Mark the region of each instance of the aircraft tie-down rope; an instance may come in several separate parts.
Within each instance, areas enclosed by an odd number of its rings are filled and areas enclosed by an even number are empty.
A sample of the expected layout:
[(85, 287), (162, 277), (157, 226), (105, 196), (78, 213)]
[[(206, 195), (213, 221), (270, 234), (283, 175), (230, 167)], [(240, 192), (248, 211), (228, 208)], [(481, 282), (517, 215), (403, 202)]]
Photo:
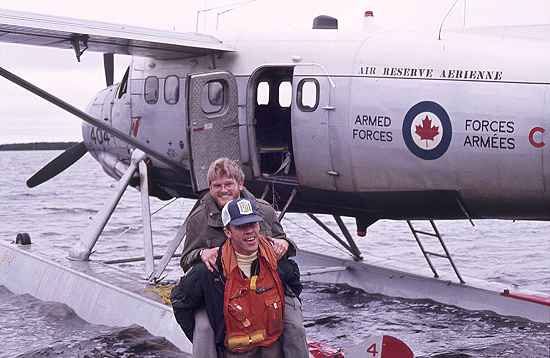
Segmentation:
[[(284, 220), (288, 221), (292, 224), (296, 226), (307, 233), (329, 245), (345, 254), (350, 257), (354, 257), (345, 250), (331, 242), (325, 238), (310, 230), (293, 220), (288, 217), (285, 217)], [(161, 207), (152, 213), (151, 216), (156, 214), (171, 205), (180, 198), (174, 198), (169, 202), (165, 204)], [(139, 225), (137, 226), (129, 226), (121, 233), (116, 238), (119, 239), (125, 235), (129, 231), (133, 229), (138, 229)]]
[(348, 256), (352, 258), (354, 257), (347, 251), (338, 246), (324, 238), (324, 237), (320, 236), (303, 226), (292, 220), (287, 216), (285, 216), (283, 220), (289, 221), (289, 222), (298, 227), (304, 231), (331, 246), (340, 251), (344, 253)]
[[(165, 204), (161, 207), (155, 211), (151, 214), (151, 217), (167, 207), (172, 204), (177, 200), (181, 198), (174, 198), (169, 202)], [(142, 225), (137, 224), (139, 225), (133, 226), (129, 226), (121, 233), (116, 237), (116, 239), (120, 239), (121, 238), (129, 231), (133, 229), (136, 229), (142, 226)]]

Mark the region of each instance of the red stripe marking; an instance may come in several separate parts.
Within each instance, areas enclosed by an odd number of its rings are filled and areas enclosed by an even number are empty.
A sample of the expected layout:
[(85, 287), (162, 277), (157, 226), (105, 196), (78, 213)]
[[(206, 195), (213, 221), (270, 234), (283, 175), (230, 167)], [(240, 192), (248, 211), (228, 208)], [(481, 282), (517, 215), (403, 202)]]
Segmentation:
[(132, 118), (131, 127), (132, 136), (137, 137), (139, 131), (140, 121), (140, 117), (134, 117), (136, 118)]
[(414, 354), (410, 348), (403, 342), (395, 337), (384, 335), (382, 342), (382, 346), (381, 358), (413, 358)]
[(340, 350), (336, 350), (332, 348), (324, 346), (317, 342), (309, 342), (307, 343), (310, 355), (310, 358), (344, 358), (344, 354)]
[(500, 295), (508, 297), (527, 301), (535, 303), (544, 305), (545, 306), (550, 306), (550, 297), (546, 297), (534, 295), (525, 294), (521, 293), (511, 293), (510, 291), (506, 290)]

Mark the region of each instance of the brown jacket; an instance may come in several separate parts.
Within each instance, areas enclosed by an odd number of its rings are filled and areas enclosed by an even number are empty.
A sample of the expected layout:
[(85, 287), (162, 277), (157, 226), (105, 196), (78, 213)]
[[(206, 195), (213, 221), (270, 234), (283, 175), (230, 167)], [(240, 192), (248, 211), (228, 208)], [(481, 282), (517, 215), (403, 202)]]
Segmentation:
[[(182, 269), (186, 272), (196, 263), (200, 261), (200, 250), (207, 248), (220, 247), (226, 238), (221, 218), (221, 212), (212, 196), (207, 192), (200, 200), (188, 216), (186, 230), (186, 236), (180, 262)], [(268, 238), (286, 239), (289, 243), (289, 248), (286, 255), (290, 257), (296, 255), (296, 245), (290, 240), (286, 236), (281, 225), (278, 220), (277, 214), (271, 205), (265, 201), (260, 199), (255, 199), (257, 203), (258, 214), (264, 219), (260, 224), (260, 230), (262, 234)], [(242, 197), (247, 198), (254, 199), (253, 195), (245, 189), (241, 194)]]

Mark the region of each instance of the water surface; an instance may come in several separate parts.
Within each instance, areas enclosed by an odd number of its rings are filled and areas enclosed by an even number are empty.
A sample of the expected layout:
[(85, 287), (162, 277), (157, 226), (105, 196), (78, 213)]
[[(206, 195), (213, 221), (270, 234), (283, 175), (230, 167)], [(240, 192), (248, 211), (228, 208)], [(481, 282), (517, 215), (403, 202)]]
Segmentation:
[[(419, 357), (520, 357), (549, 358), (550, 326), (519, 319), (503, 317), (487, 312), (473, 312), (424, 300), (408, 300), (374, 295), (345, 286), (307, 283), (303, 295), (305, 321), (308, 338), (335, 347), (345, 347), (359, 342), (369, 334), (391, 334), (407, 342)], [(0, 240), (12, 242), (18, 232), (28, 232), (34, 242), (47, 242), (53, 247), (67, 250), (76, 242), (93, 217), (114, 193), (116, 183), (104, 173), (96, 162), (88, 155), (68, 170), (49, 182), (31, 190), (24, 185), (26, 179), (60, 152), (0, 152), (0, 164), (3, 174), (0, 178)], [(161, 338), (154, 337), (140, 327), (106, 327), (89, 324), (81, 319), (68, 307), (55, 303), (39, 301), (27, 295), (16, 295), (0, 286), (0, 339), (2, 343), (0, 357), (151, 357), (175, 357), (186, 356)], [(476, 221), (475, 229), (466, 221), (437, 222), (462, 275), (505, 284), (512, 288), (550, 293), (550, 259), (549, 222)], [(390, 259), (403, 270), (427, 275), (431, 273), (405, 223), (398, 221), (380, 221), (370, 228), (367, 238), (358, 239), (357, 243), (364, 253), (366, 262), (374, 262), (380, 258)], [(125, 195), (97, 245), (92, 259), (108, 259), (143, 255), (139, 193), (131, 188)], [(287, 232), (301, 248), (343, 257), (350, 257), (330, 237), (304, 215), (288, 214), (283, 223)], [(151, 200), (152, 211), (161, 210), (152, 217), (156, 254), (162, 253), (193, 204), (193, 200), (181, 199), (162, 209), (166, 202)], [(444, 278), (454, 279), (452, 272), (445, 261), (435, 261)], [(136, 274), (143, 273), (143, 262), (119, 265), (124, 269)], [(177, 280), (181, 272), (175, 261), (167, 270), (169, 280)], [(332, 228), (337, 229), (328, 216), (323, 218)], [(346, 220), (353, 229), (354, 219)]]

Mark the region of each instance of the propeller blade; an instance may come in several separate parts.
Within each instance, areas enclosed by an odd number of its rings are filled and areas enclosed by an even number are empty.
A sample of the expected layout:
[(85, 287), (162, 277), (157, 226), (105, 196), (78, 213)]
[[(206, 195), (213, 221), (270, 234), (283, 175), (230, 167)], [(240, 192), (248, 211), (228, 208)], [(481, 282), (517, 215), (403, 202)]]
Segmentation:
[(62, 153), (37, 172), (30, 178), (28, 179), (26, 183), (29, 188), (32, 188), (43, 183), (57, 175), (69, 167), (82, 157), (88, 151), (83, 141), (71, 147)]
[(111, 86), (114, 82), (114, 54), (112, 53), (104, 53), (103, 55), (104, 63), (104, 67), (106, 83), (107, 87)]

